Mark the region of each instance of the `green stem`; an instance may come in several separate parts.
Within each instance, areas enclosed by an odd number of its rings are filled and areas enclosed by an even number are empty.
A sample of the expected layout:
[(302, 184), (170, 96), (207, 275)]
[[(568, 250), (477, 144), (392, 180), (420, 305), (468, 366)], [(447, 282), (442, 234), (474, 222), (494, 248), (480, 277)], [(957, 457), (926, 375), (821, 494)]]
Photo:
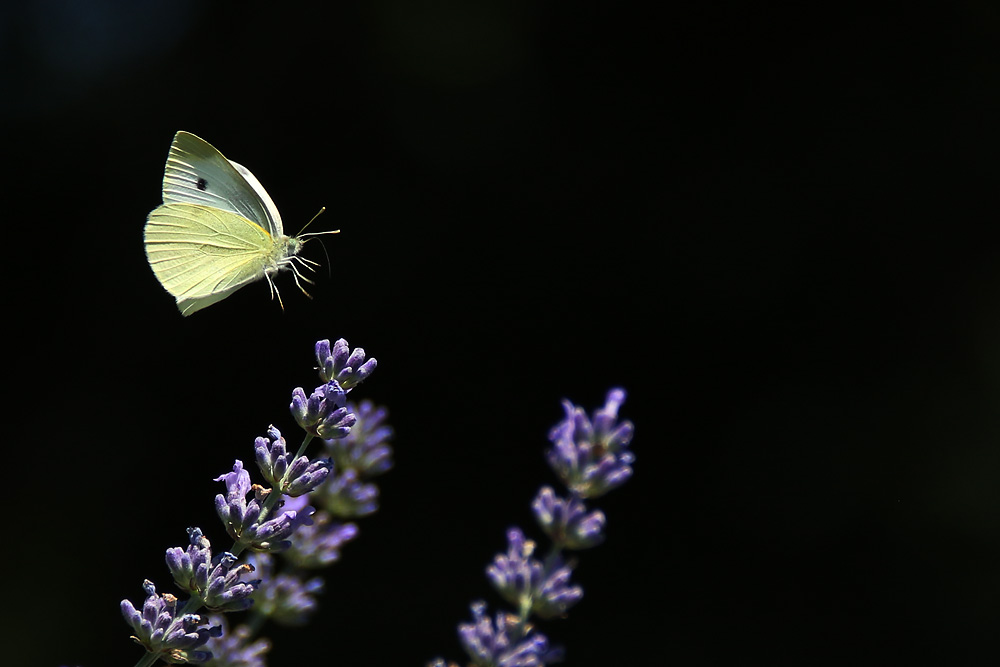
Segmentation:
[(136, 664), (135, 667), (150, 667), (158, 660), (159, 656), (153, 653), (148, 652), (144, 654)]

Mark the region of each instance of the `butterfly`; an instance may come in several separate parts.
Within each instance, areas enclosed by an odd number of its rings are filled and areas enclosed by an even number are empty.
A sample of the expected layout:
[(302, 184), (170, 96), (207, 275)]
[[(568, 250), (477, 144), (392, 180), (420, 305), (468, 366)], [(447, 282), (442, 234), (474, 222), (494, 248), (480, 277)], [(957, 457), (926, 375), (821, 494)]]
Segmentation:
[(300, 268), (313, 270), (317, 263), (298, 256), (309, 235), (285, 236), (277, 208), (256, 177), (242, 165), (227, 159), (212, 145), (191, 133), (178, 130), (172, 141), (165, 167), (162, 188), (163, 203), (149, 214), (144, 232), (145, 252), (154, 274), (166, 291), (174, 296), (181, 314), (187, 316), (224, 299), (248, 284), (263, 279), (268, 282), (272, 295), (281, 298), (273, 279), (281, 271), (290, 270), (299, 289), (308, 295), (300, 281), (313, 282), (300, 273)]

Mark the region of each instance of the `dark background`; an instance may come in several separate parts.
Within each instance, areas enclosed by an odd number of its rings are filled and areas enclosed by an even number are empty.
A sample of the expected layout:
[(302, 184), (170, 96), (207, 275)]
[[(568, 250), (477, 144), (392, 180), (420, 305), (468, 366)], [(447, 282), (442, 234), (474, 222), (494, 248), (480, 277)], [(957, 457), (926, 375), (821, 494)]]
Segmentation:
[[(354, 394), (387, 405), (396, 431), (396, 468), (381, 479), (382, 507), (328, 574), (321, 612), (307, 628), (275, 631), (271, 664), (422, 664), (436, 655), (462, 659), (454, 628), (475, 598), (498, 603), (482, 573), (512, 524), (538, 536), (527, 508), (538, 485), (554, 481), (542, 455), (563, 396), (592, 410), (612, 385), (630, 391), (622, 414), (636, 423), (634, 480), (598, 503), (609, 517), (608, 543), (582, 555), (577, 577), (587, 594), (566, 620), (543, 623), (540, 629), (567, 648), (569, 665), (975, 663), (995, 658), (1000, 586), (1000, 263), (994, 242), (1000, 106), (1000, 11), (990, 2), (865, 7), (698, 3), (654, 13), (625, 4), (382, 0), (330, 4), (48, 0), (0, 7), (0, 107), (4, 156), (6, 425), (5, 664), (130, 665), (140, 656), (117, 609), (122, 597), (140, 602), (144, 577), (171, 590), (162, 554), (200, 524), (219, 549), (228, 545), (213, 511), (214, 477), (252, 458), (252, 441), (272, 423), (293, 434), (286, 406), (293, 386), (314, 387), (314, 340), (343, 337), (379, 359), (379, 371)], [(150, 272), (141, 246), (144, 216), (159, 203), (163, 163), (177, 129), (192, 131), (253, 170), (278, 204), (292, 234), (324, 204), (328, 210), (313, 227), (343, 231), (326, 239), (334, 275), (320, 273), (310, 301), (283, 279), (284, 313), (261, 282), (185, 319)]]

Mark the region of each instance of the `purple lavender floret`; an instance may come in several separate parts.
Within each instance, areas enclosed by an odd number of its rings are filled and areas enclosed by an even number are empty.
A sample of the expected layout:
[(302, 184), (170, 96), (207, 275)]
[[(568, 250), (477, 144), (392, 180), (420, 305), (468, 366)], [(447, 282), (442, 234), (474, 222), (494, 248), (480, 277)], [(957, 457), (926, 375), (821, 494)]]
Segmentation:
[(335, 379), (347, 392), (361, 383), (376, 369), (377, 361), (373, 358), (365, 362), (365, 353), (362, 347), (351, 351), (346, 339), (338, 339), (331, 348), (329, 340), (317, 341), (315, 349), (321, 378), (325, 383)]
[(166, 550), (166, 562), (176, 584), (182, 589), (203, 602), (210, 611), (228, 612), (248, 609), (253, 603), (251, 597), (260, 580), (242, 582), (240, 577), (253, 571), (253, 567), (247, 564), (236, 566), (237, 558), (227, 551), (213, 557), (210, 544), (199, 528), (188, 528), (190, 544), (186, 550), (176, 547)]
[(271, 426), (268, 431), (270, 438), (258, 437), (255, 441), (255, 453), (258, 466), (267, 482), (284, 494), (293, 497), (307, 494), (326, 479), (333, 465), (331, 460), (323, 458), (310, 462), (306, 456), (293, 457), (287, 451), (286, 441), (275, 427)]
[(561, 653), (548, 649), (548, 641), (545, 636), (532, 630), (530, 625), (519, 623), (516, 616), (498, 611), (495, 622), (485, 615), (486, 605), (481, 601), (472, 604), (473, 623), (462, 624), (458, 626), (459, 637), (467, 653), (476, 665), (495, 667), (541, 667), (561, 659)]
[[(218, 494), (215, 500), (216, 510), (229, 535), (242, 546), (258, 552), (276, 552), (285, 550), (291, 545), (287, 538), (301, 525), (306, 525), (311, 522), (310, 516), (315, 510), (308, 506), (299, 511), (289, 510), (273, 515), (281, 506), (275, 507), (272, 513), (273, 518), (261, 517), (262, 506), (270, 491), (256, 485), (250, 486), (249, 476), (240, 460), (236, 460), (233, 471), (216, 478), (215, 481), (224, 481), (227, 488), (227, 495)], [(254, 490), (254, 498), (247, 504), (245, 497), (250, 490)]]
[(299, 626), (308, 622), (309, 618), (319, 605), (315, 596), (323, 592), (324, 584), (322, 578), (316, 577), (305, 580), (292, 574), (282, 573), (275, 573), (274, 558), (268, 554), (255, 554), (251, 557), (262, 577), (263, 583), (255, 593), (255, 613), (265, 616), (279, 624), (287, 626)]
[(332, 380), (317, 388), (307, 398), (302, 388), (293, 389), (290, 410), (297, 423), (309, 434), (326, 439), (346, 437), (357, 419), (346, 406), (345, 391), (336, 381)]
[(342, 439), (326, 440), (327, 452), (333, 459), (337, 467), (342, 470), (350, 468), (357, 469), (364, 477), (372, 477), (385, 472), (393, 466), (392, 449), (388, 442), (393, 437), (393, 430), (386, 422), (388, 412), (384, 407), (376, 406), (370, 401), (365, 400), (356, 405), (349, 401), (347, 407), (357, 420), (348, 435)]
[(532, 503), (532, 508), (540, 526), (558, 548), (577, 550), (585, 549), (601, 543), (604, 538), (603, 530), (606, 522), (603, 512), (596, 510), (588, 514), (587, 509), (582, 500), (574, 496), (564, 499), (557, 496), (551, 487), (547, 486), (541, 488)]
[(608, 392), (605, 405), (594, 413), (593, 420), (589, 419), (583, 410), (564, 400), (565, 418), (550, 431), (549, 438), (554, 446), (546, 452), (549, 463), (569, 489), (575, 494), (583, 498), (596, 498), (625, 482), (632, 474), (631, 464), (635, 459), (634, 454), (626, 448), (632, 439), (634, 427), (630, 421), (617, 422), (618, 409), (625, 399), (625, 392), (621, 389), (613, 389)]
[(253, 640), (253, 633), (250, 628), (242, 624), (230, 629), (223, 615), (213, 615), (209, 616), (211, 623), (222, 626), (222, 636), (210, 640), (207, 645), (212, 654), (212, 667), (266, 667), (266, 655), (272, 647), (270, 641), (266, 639)]
[(211, 652), (197, 649), (202, 647), (213, 637), (218, 637), (222, 632), (220, 626), (206, 627), (201, 616), (194, 614), (184, 614), (178, 617), (177, 598), (170, 594), (158, 595), (152, 582), (147, 580), (142, 584), (147, 596), (141, 611), (137, 610), (128, 599), (121, 601), (121, 609), (124, 617), (135, 633), (132, 638), (149, 652), (155, 654), (162, 660), (171, 664), (202, 663), (212, 658)]
[(582, 587), (568, 584), (573, 569), (556, 557), (551, 557), (545, 564), (532, 557), (536, 543), (526, 539), (520, 528), (510, 528), (508, 532), (508, 549), (506, 554), (498, 554), (487, 570), (488, 578), (503, 598), (521, 610), (534, 613), (543, 619), (560, 616), (583, 597)]

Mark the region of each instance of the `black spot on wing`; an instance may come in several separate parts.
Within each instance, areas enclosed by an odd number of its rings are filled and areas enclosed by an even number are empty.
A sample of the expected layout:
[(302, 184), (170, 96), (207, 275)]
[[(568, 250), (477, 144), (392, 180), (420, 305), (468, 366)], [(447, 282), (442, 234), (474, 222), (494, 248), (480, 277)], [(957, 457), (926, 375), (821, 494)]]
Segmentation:
[(206, 191), (207, 187), (207, 182), (205, 178), (198, 178), (196, 184), (197, 188), (201, 191)]

